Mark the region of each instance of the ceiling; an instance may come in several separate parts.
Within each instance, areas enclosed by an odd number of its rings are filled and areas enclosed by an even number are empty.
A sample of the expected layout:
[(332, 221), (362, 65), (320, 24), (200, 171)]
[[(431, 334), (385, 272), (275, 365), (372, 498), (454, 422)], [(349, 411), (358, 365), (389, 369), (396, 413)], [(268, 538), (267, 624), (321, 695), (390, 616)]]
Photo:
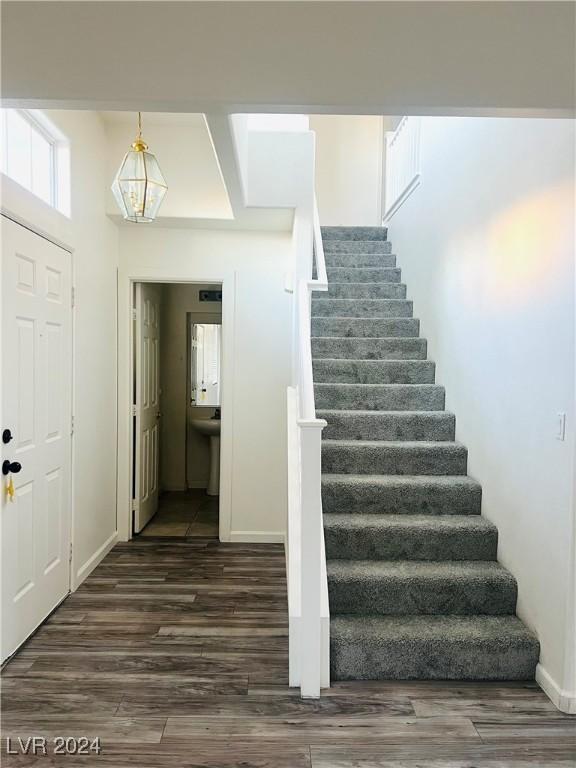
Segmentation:
[[(142, 119), (143, 129), (150, 125), (186, 126), (198, 129), (205, 126), (205, 119), (203, 113), (182, 113), (142, 112)], [(137, 113), (133, 111), (101, 111), (100, 114), (105, 123), (111, 125), (124, 125), (129, 126), (133, 129), (137, 124)]]
[(139, 2), (137, 14), (132, 2), (3, 2), (0, 9), (2, 17), (2, 97), (8, 106), (90, 109), (141, 109), (164, 112), (286, 112), (344, 114), (460, 114), (573, 116), (575, 108), (575, 4), (570, 2), (364, 2), (150, 2)]

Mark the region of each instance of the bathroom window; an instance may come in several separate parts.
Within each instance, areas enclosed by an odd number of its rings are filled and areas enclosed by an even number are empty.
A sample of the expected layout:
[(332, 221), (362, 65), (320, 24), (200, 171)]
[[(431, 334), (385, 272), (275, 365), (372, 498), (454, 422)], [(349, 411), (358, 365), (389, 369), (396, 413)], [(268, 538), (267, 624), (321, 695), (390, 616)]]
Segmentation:
[(0, 170), (49, 205), (69, 216), (69, 144), (61, 134), (53, 127), (42, 113), (35, 110), (0, 109)]

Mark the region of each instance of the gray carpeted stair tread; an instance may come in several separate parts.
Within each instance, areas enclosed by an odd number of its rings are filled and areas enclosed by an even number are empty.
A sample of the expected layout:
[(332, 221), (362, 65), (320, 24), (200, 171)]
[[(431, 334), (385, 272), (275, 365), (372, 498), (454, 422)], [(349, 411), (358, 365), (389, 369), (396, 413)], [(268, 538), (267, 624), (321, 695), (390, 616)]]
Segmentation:
[(330, 440), (324, 440), (322, 447), (322, 471), (333, 474), (350, 472), (352, 474), (450, 475), (467, 474), (467, 449), (458, 442), (396, 441)]
[(387, 240), (387, 228), (379, 226), (321, 226), (322, 239), (324, 244), (328, 241), (333, 240)]
[(330, 622), (331, 677), (336, 680), (386, 679), (475, 680), (532, 680), (539, 655), (539, 644), (537, 639), (516, 616), (483, 616), (428, 616), (376, 617), (336, 616)]
[(317, 409), (317, 417), (327, 420), (327, 425), (323, 431), (323, 439), (352, 440), (417, 441), (455, 441), (455, 416), (447, 411), (373, 411)]
[(406, 299), (407, 287), (405, 283), (389, 282), (344, 282), (340, 283), (331, 281), (328, 285), (328, 291), (313, 291), (313, 298), (323, 300), (334, 298), (352, 299), (356, 298), (365, 299)]
[(373, 360), (330, 358), (313, 358), (314, 381), (318, 383), (399, 384), (433, 384), (435, 379), (435, 364), (428, 360)]
[[(353, 337), (357, 338), (384, 337), (407, 337), (414, 338), (419, 336), (419, 320), (414, 318), (369, 318), (339, 317), (314, 317), (311, 322), (312, 337)], [(356, 357), (355, 353), (349, 356)]]
[(482, 490), (479, 483), (466, 475), (449, 476), (417, 475), (413, 476), (327, 473), (322, 475), (322, 504), (324, 513), (344, 513), (359, 512), (366, 515), (376, 514), (419, 515), (480, 515)]
[(326, 299), (312, 299), (311, 306), (311, 318), (331, 316), (335, 317), (389, 318), (413, 317), (413, 302), (405, 299), (365, 299), (330, 298)]
[(325, 252), (325, 262), (326, 266), (331, 268), (338, 267), (345, 267), (356, 268), (360, 267), (379, 268), (396, 268), (396, 255), (389, 253), (385, 254), (377, 253), (337, 253)]
[(354, 283), (387, 283), (385, 282), (397, 283), (401, 283), (401, 270), (397, 268), (371, 267), (327, 267), (327, 275), (329, 282), (333, 281), (337, 283), (349, 282)]
[(328, 291), (316, 291), (312, 294), (314, 299), (326, 300), (334, 298), (358, 299), (383, 299), (387, 298), (394, 299), (405, 299), (407, 294), (406, 284), (400, 283), (392, 283), (388, 282), (378, 283), (345, 283), (329, 282), (328, 287)]
[(498, 533), (496, 526), (481, 516), (460, 515), (448, 516), (415, 515), (409, 516), (375, 514), (369, 515), (358, 513), (329, 514), (324, 513), (324, 524), (326, 555), (328, 559), (363, 560), (496, 560)]
[(388, 241), (379, 241), (359, 240), (355, 241), (347, 240), (332, 240), (324, 244), (324, 255), (337, 253), (348, 254), (369, 254), (386, 255), (392, 253), (392, 244)]
[(517, 596), (517, 586), (514, 577), (496, 561), (435, 561), (395, 560), (388, 561), (368, 560), (328, 560), (327, 573), (331, 615), (343, 614), (430, 615), (459, 615), (480, 614), (495, 615), (514, 614)]
[(437, 411), (444, 410), (445, 398), (445, 390), (441, 385), (433, 384), (384, 384), (314, 383), (316, 407), (320, 409), (396, 411), (416, 410), (421, 411)]
[(426, 359), (427, 351), (427, 341), (421, 338), (407, 337), (377, 337), (369, 338), (326, 336), (317, 336), (312, 338), (312, 353), (314, 358), (373, 359), (381, 360), (392, 359), (396, 360), (403, 359), (415, 359), (419, 360)]

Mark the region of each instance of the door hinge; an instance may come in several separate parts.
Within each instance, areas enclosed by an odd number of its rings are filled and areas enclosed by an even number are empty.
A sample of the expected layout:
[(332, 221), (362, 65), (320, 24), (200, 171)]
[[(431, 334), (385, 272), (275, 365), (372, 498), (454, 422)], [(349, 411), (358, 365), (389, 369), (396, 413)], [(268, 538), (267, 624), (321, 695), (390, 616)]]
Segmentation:
[(132, 416), (136, 416), (137, 414), (137, 408), (138, 408), (136, 404), (133, 404), (131, 407), (131, 414)]
[(71, 307), (74, 308), (75, 306), (75, 288), (73, 285), (71, 288)]
[(73, 545), (74, 544), (70, 543), (69, 556), (69, 561), (71, 564), (73, 557)]
[(135, 498), (133, 498), (132, 501), (132, 512), (136, 513), (138, 510), (138, 500)]
[(75, 420), (74, 415), (71, 416), (71, 420), (70, 435), (73, 436), (74, 434), (75, 424)]

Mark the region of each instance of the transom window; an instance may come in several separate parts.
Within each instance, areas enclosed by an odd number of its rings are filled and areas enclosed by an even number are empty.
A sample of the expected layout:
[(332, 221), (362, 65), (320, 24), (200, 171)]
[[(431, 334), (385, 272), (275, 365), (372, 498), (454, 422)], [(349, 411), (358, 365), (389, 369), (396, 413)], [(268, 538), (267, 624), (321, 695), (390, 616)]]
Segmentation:
[(48, 204), (69, 216), (69, 151), (68, 142), (61, 136), (52, 131), (47, 119), (40, 112), (7, 108), (0, 110), (0, 137), (1, 143), (0, 170), (5, 174)]

